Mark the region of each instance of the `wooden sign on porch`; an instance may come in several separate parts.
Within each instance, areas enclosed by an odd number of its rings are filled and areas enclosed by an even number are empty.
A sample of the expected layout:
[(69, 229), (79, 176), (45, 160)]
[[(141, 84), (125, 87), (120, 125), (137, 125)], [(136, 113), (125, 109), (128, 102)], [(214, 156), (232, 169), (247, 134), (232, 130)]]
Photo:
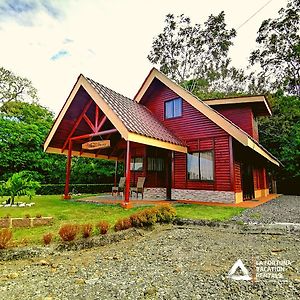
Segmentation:
[(90, 150), (101, 149), (107, 148), (110, 147), (110, 140), (102, 140), (100, 141), (93, 141), (87, 142), (83, 144), (82, 145), (82, 149)]

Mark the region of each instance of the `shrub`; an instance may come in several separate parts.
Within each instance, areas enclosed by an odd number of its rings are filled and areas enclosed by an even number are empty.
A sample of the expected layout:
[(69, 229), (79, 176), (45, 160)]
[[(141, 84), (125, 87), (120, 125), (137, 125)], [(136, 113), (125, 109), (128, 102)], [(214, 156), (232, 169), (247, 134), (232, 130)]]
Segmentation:
[(145, 227), (153, 225), (156, 223), (157, 219), (156, 213), (157, 213), (155, 208), (149, 208), (151, 209), (146, 209), (144, 210), (131, 215), (130, 218), (131, 222), (134, 227)]
[(87, 238), (91, 236), (92, 231), (93, 227), (92, 224), (83, 224), (82, 227), (82, 236), (83, 238)]
[(36, 217), (37, 218), (42, 218), (42, 215), (41, 214), (37, 214)]
[(74, 240), (79, 231), (79, 229), (78, 225), (74, 224), (64, 224), (66, 225), (62, 225), (59, 231), (59, 234), (62, 240), (65, 241), (70, 241)]
[(5, 228), (0, 231), (0, 249), (4, 249), (7, 248), (8, 244), (12, 237), (12, 231), (10, 229), (6, 228)]
[(174, 207), (173, 207), (169, 204), (164, 204), (156, 207), (157, 213), (157, 222), (164, 223), (169, 223), (173, 221), (175, 219), (176, 215), (176, 211)]
[(26, 218), (30, 218), (31, 217), (30, 214), (25, 214), (24, 218), (25, 217)]
[(49, 245), (51, 242), (53, 238), (53, 234), (51, 233), (47, 233), (43, 235), (43, 239), (44, 245)]
[[(96, 193), (111, 192), (111, 191), (113, 184), (70, 184), (70, 191), (74, 190), (78, 193), (89, 193), (93, 194)], [(64, 192), (64, 184), (42, 184), (36, 191), (37, 194), (44, 195), (56, 195), (63, 194)]]
[(154, 225), (156, 222), (163, 223), (168, 223), (173, 221), (176, 215), (176, 211), (172, 206), (168, 204), (169, 205), (160, 205), (153, 208), (149, 208), (138, 212), (131, 215), (130, 218), (133, 227), (146, 227)]
[(119, 231), (128, 229), (132, 227), (132, 224), (130, 218), (125, 218), (121, 219), (117, 220), (117, 221), (114, 226), (115, 231)]
[(96, 227), (97, 227), (99, 233), (103, 235), (107, 233), (109, 228), (109, 223), (106, 221), (99, 221), (101, 222), (97, 223)]

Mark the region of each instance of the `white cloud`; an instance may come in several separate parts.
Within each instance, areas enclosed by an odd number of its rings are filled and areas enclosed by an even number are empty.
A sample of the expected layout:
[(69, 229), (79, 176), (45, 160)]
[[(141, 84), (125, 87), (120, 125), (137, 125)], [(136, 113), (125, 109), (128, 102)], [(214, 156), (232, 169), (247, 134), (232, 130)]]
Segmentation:
[[(147, 59), (153, 38), (162, 30), (165, 15), (170, 12), (177, 14), (183, 13), (191, 17), (193, 22), (202, 23), (206, 20), (209, 14), (215, 14), (225, 9), (227, 25), (236, 28), (264, 4), (259, 0), (254, 0), (250, 2), (230, 0), (226, 1), (211, 0), (207, 5), (203, 1), (193, 0), (186, 1), (178, 0), (151, 1), (133, 0), (115, 0), (107, 1), (103, 0), (51, 1), (34, 0), (40, 7), (28, 15), (34, 20), (30, 27), (20, 21), (19, 16), (12, 15), (8, 18), (2, 18), (0, 12), (0, 34), (1, 46), (0, 65), (32, 80), (39, 91), (41, 103), (58, 112), (69, 93), (78, 75), (82, 73), (125, 95), (133, 97), (152, 66)], [(286, 1), (278, 0), (273, 0), (268, 6), (239, 30), (235, 45), (231, 51), (234, 64), (239, 65), (245, 65), (249, 54), (255, 43), (256, 32), (264, 19), (275, 16), (279, 8), (285, 5)], [(45, 7), (45, 3), (52, 7)], [(56, 16), (55, 11), (59, 12)]]

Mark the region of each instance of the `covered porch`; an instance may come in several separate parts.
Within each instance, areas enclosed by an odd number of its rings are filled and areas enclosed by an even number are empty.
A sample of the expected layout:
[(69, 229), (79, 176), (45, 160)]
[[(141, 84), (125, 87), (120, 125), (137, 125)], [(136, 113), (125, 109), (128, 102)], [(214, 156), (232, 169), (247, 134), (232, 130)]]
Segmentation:
[(124, 163), (126, 181), (121, 206), (130, 207), (130, 187), (136, 185), (138, 177), (145, 177), (145, 189), (157, 189), (164, 195), (164, 199), (171, 199), (172, 152), (179, 152), (186, 153), (187, 149), (183, 142), (166, 129), (145, 107), (85, 77), (80, 75), (49, 134), (44, 145), (45, 152), (67, 155), (65, 188), (64, 195), (65, 200), (70, 198), (69, 190), (72, 156), (79, 156), (100, 159), (106, 159)]

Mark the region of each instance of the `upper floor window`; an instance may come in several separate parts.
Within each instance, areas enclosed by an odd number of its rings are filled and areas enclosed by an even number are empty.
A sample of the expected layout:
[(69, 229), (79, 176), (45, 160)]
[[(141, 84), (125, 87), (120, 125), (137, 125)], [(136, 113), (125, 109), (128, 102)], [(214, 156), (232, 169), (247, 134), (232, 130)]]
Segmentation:
[(187, 153), (187, 171), (188, 179), (191, 180), (197, 180), (210, 181), (214, 180), (214, 160), (213, 151), (205, 151), (201, 152)]
[(182, 116), (182, 100), (181, 98), (177, 98), (165, 102), (165, 119), (168, 119)]

